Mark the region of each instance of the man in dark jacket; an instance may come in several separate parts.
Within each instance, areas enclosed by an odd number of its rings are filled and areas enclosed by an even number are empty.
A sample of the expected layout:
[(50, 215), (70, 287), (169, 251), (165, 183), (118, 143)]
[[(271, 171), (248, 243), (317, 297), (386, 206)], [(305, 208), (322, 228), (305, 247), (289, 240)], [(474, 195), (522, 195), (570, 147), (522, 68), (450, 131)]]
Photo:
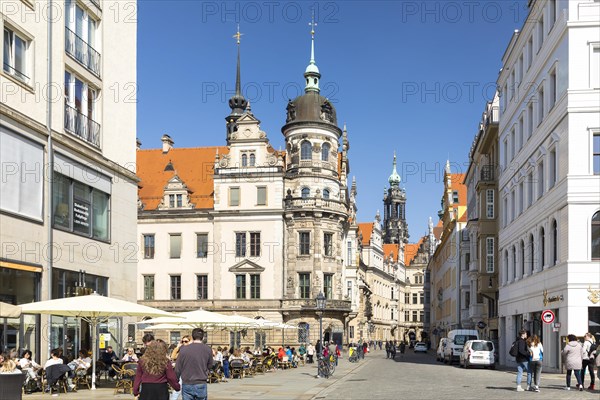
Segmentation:
[(192, 336), (193, 342), (186, 346), (180, 348), (175, 368), (177, 375), (181, 377), (182, 384), (181, 391), (183, 400), (207, 400), (207, 383), (209, 371), (212, 367), (213, 363), (212, 350), (207, 345), (203, 343), (204, 335), (204, 331), (199, 328), (192, 329)]
[(517, 365), (517, 371), (516, 382), (517, 386), (516, 390), (519, 391), (525, 391), (521, 386), (522, 377), (524, 371), (526, 372), (528, 377), (527, 381), (530, 382), (529, 359), (529, 354), (528, 347), (526, 342), (527, 334), (527, 330), (522, 330), (519, 332), (519, 336), (516, 343), (518, 352), (515, 358)]

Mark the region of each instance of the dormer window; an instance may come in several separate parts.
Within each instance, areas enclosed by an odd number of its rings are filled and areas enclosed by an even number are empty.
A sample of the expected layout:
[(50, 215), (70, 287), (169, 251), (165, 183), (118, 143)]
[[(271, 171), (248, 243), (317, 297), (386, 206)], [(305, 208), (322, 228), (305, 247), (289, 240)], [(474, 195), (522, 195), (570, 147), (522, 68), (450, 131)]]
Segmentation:
[(256, 163), (256, 156), (254, 152), (253, 151), (249, 152), (246, 151), (242, 152), (240, 157), (241, 159), (241, 167), (246, 167), (251, 166), (249, 167), (254, 167)]
[(247, 167), (248, 165), (248, 157), (245, 153), (241, 155), (241, 166), (243, 167)]
[(190, 191), (177, 175), (174, 175), (168, 182), (164, 189), (164, 195), (162, 203), (159, 205), (159, 209), (166, 209), (185, 208), (189, 209), (194, 207), (194, 204), (190, 203), (189, 198)]
[(255, 166), (256, 158), (255, 154), (254, 153), (250, 153), (249, 158), (249, 163), (251, 167)]

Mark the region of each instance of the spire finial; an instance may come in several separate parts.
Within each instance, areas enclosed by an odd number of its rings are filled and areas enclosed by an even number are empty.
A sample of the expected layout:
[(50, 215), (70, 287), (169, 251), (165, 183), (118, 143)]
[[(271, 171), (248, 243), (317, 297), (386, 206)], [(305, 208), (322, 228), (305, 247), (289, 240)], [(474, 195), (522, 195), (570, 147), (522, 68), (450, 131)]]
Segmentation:
[(241, 96), (241, 90), (240, 57), (240, 38), (244, 34), (240, 33), (239, 27), (239, 23), (237, 26), (237, 31), (235, 35), (232, 37), (236, 39), (236, 41), (238, 49), (237, 59), (236, 80), (236, 96)]
[(315, 23), (314, 14), (314, 8), (312, 11), (312, 16), (311, 21), (308, 26), (311, 26), (311, 56), (310, 63), (315, 65), (314, 48), (315, 27), (317, 25), (316, 21)]
[(239, 25), (238, 23), (236, 35), (231, 36), (236, 39), (237, 49), (236, 82), (235, 85), (235, 95), (229, 99), (229, 106), (231, 109), (231, 113), (226, 117), (228, 134), (227, 139), (229, 141), (231, 133), (237, 129), (235, 122), (246, 110), (247, 100), (243, 97), (241, 88), (240, 47), (240, 38), (244, 34), (240, 33)]
[(397, 172), (396, 152), (394, 149), (393, 164), (393, 170), (388, 180), (390, 186), (395, 186), (395, 187), (399, 186), (400, 182), (401, 182), (401, 178)]
[(304, 76), (306, 80), (305, 92), (314, 91), (319, 92), (319, 80), (321, 76), (318, 68), (315, 61), (314, 49), (314, 45), (315, 27), (317, 24), (314, 17), (314, 10), (313, 8), (312, 18), (309, 24), (311, 28), (311, 52), (310, 61), (305, 71)]

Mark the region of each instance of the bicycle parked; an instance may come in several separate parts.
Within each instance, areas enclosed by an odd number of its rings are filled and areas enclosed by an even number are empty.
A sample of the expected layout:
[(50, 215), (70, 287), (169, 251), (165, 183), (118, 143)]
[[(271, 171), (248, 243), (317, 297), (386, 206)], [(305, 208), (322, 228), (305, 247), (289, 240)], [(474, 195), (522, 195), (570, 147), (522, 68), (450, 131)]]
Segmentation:
[(328, 378), (334, 374), (335, 370), (335, 357), (336, 356), (332, 355), (327, 357), (320, 356), (318, 362), (318, 375), (325, 378)]

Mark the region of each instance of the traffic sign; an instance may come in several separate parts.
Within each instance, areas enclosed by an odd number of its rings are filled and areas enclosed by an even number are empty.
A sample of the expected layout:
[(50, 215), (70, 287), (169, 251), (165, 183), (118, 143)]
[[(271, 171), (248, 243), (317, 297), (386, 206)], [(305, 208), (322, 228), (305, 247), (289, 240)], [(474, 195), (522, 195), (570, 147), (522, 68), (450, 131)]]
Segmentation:
[(541, 318), (543, 322), (547, 324), (551, 324), (554, 320), (555, 319), (555, 315), (553, 311), (551, 310), (544, 310), (541, 315)]

